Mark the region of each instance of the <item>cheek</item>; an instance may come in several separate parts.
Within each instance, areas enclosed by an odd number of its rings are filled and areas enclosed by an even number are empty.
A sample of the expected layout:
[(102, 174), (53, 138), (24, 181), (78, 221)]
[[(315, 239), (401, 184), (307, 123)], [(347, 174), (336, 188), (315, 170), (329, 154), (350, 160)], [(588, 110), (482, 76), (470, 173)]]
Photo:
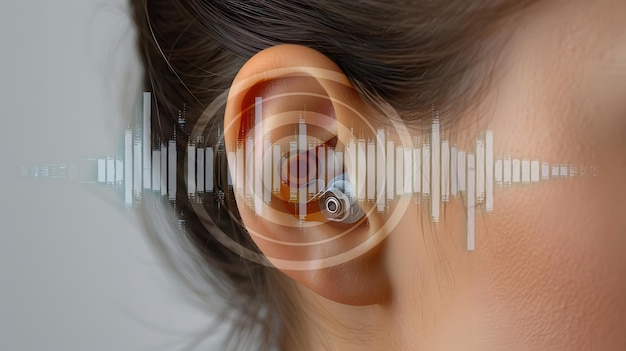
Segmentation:
[(477, 324), (480, 330), (490, 330), (489, 334), (481, 336), (484, 343), (491, 345), (501, 343), (501, 347), (519, 345), (521, 349), (547, 349), (551, 347), (574, 350), (591, 349), (623, 349), (626, 345), (626, 339), (621, 331), (626, 323), (626, 189), (624, 175), (626, 171), (626, 149), (607, 149), (598, 160), (600, 177), (565, 181), (553, 180), (545, 183), (500, 191), (495, 197), (500, 210), (482, 223), (484, 236), (476, 267), (477, 285)]

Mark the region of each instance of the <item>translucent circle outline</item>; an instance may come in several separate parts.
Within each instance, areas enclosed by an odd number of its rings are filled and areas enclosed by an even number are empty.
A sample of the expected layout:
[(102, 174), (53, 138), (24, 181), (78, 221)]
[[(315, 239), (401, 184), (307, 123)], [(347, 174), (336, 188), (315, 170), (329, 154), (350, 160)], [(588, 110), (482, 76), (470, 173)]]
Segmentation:
[[(281, 240), (277, 240), (262, 234), (256, 231), (247, 228), (248, 232), (266, 241), (287, 246), (306, 246), (322, 244), (344, 237), (354, 230), (354, 226), (351, 226), (341, 233), (333, 236), (333, 237), (311, 242), (303, 243), (298, 243), (286, 242)], [(335, 99), (329, 99), (333, 102), (336, 102), (349, 109), (363, 120), (371, 130), (374, 130), (373, 126), (357, 111), (350, 106), (343, 102)], [(293, 93), (289, 93), (272, 95), (268, 100), (280, 98), (286, 96), (296, 95), (299, 96), (304, 95), (328, 98), (328, 97), (317, 94), (291, 92)], [(298, 229), (317, 226), (324, 222), (309, 221), (304, 222), (299, 222)], [(262, 201), (262, 194), (256, 191), (253, 195), (253, 201)], [(337, 124), (338, 128), (345, 132), (352, 134), (349, 128), (342, 124)], [(283, 213), (276, 211), (279, 217), (287, 218), (293, 220), (293, 215)], [(224, 134), (228, 128), (229, 130), (230, 124), (236, 123), (237, 118), (234, 118), (229, 125), (224, 127)], [(365, 215), (370, 215), (374, 210), (373, 206)], [(263, 141), (255, 141), (254, 147), (260, 146), (256, 144)], [(264, 207), (264, 208), (275, 211), (270, 207)], [(285, 226), (283, 224), (272, 221), (274, 223)], [(271, 116), (267, 118), (278, 118), (275, 116)], [(250, 206), (246, 202), (245, 206)]]
[[(286, 260), (267, 256), (262, 253), (255, 252), (237, 243), (226, 235), (211, 218), (204, 206), (200, 203), (191, 202), (191, 206), (205, 228), (223, 245), (243, 258), (262, 265), (300, 271), (327, 268), (342, 264), (360, 256), (384, 240), (399, 222), (409, 206), (411, 196), (401, 196), (397, 206), (380, 228), (368, 235), (367, 239), (346, 251), (330, 257), (308, 260)], [(313, 77), (317, 79), (325, 79), (354, 89), (342, 73), (327, 69), (302, 66), (297, 67), (279, 68), (256, 74), (238, 82), (223, 92), (207, 106), (194, 125), (191, 135), (202, 135), (212, 118), (220, 108), (226, 105), (230, 94), (235, 96), (249, 88), (253, 82), (267, 80), (274, 77), (299, 75)], [(412, 147), (412, 142), (405, 125), (401, 124), (398, 112), (386, 103), (385, 114), (397, 132), (397, 136), (405, 147)], [(325, 96), (333, 103), (337, 102), (353, 111), (373, 130), (370, 123), (357, 111), (344, 102)], [(230, 217), (243, 228), (247, 229), (235, 215), (228, 211)], [(218, 143), (223, 142), (223, 132), (222, 134)], [(368, 215), (375, 209), (373, 205)], [(378, 145), (381, 141), (376, 138)], [(381, 196), (380, 192), (377, 196)]]

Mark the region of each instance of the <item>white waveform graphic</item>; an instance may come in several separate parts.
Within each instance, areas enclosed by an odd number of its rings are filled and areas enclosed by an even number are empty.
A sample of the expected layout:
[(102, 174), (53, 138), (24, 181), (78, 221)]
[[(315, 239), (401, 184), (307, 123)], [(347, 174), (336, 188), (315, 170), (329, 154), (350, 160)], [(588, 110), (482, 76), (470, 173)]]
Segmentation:
[[(151, 96), (148, 92), (143, 95), (143, 110), (134, 129), (126, 128), (123, 134), (123, 150), (121, 155), (110, 154), (84, 163), (93, 171), (85, 172), (74, 164), (48, 163), (22, 168), (21, 175), (39, 179), (57, 179), (76, 178), (78, 174), (90, 174), (80, 181), (88, 183), (100, 183), (109, 187), (119, 187), (123, 204), (128, 207), (140, 200), (142, 191), (153, 191), (175, 203), (178, 191), (184, 191), (193, 201), (212, 201), (210, 194), (223, 194), (230, 188), (237, 194), (245, 197), (256, 214), (262, 216), (266, 207), (287, 187), (287, 200), (295, 206), (297, 217), (304, 222), (308, 217), (307, 203), (324, 191), (331, 180), (344, 176), (353, 184), (356, 201), (361, 204), (370, 203), (379, 214), (388, 211), (392, 202), (403, 196), (414, 196), (421, 206), (429, 206), (432, 224), (440, 223), (445, 206), (455, 199), (464, 199), (467, 219), (466, 235), (468, 251), (476, 249), (475, 218), (477, 211), (493, 212), (498, 209), (494, 199), (494, 189), (536, 184), (544, 181), (598, 175), (597, 167), (563, 162), (550, 162), (522, 155), (498, 153), (494, 150), (494, 133), (490, 128), (479, 134), (470, 150), (464, 150), (450, 141), (441, 129), (439, 117), (434, 111), (430, 130), (422, 135), (411, 136), (412, 145), (404, 145), (386, 128), (378, 128), (369, 135), (361, 130), (358, 137), (350, 127), (351, 136), (344, 146), (339, 145), (333, 147), (320, 143), (309, 137), (306, 109), (298, 116), (298, 122), (292, 139), (283, 144), (275, 144), (263, 128), (263, 98), (257, 97), (254, 104), (254, 127), (251, 134), (235, 143), (235, 149), (225, 150), (223, 142), (215, 146), (202, 136), (176, 135), (168, 141), (151, 140)], [(185, 189), (177, 189), (178, 162), (183, 162)], [(185, 145), (180, 138), (187, 142), (184, 159), (178, 157), (177, 145)], [(227, 157), (231, 169), (225, 170)], [(184, 123), (184, 113), (178, 123)]]

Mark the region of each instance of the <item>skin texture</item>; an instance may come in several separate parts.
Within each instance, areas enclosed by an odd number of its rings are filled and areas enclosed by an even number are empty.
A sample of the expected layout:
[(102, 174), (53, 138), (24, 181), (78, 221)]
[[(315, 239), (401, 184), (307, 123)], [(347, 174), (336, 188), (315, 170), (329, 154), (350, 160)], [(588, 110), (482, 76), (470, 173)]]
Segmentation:
[(512, 137), (495, 143), (495, 149), (509, 149), (555, 160), (559, 157), (588, 163), (595, 159), (600, 171), (600, 177), (559, 184), (545, 183), (535, 187), (497, 194), (496, 202), (505, 207), (493, 218), (484, 221), (483, 237), (474, 261), (476, 342), (479, 349), (518, 344), (520, 349), (562, 350), (619, 350), (626, 346), (626, 338), (620, 331), (626, 323), (626, 260), (622, 252), (626, 246), (625, 187), (621, 185), (626, 169), (626, 139), (623, 135), (626, 125), (626, 25), (626, 4), (622, 1), (547, 4), (536, 9), (537, 14), (514, 37), (509, 72), (498, 85), (493, 120), (494, 132)]
[[(300, 284), (300, 299), (311, 311), (310, 323), (299, 331), (309, 349), (378, 350), (626, 350), (626, 258), (626, 188), (623, 184), (626, 170), (626, 10), (626, 2), (618, 0), (543, 2), (523, 12), (495, 70), (495, 80), (486, 95), (473, 109), (446, 126), (450, 141), (469, 151), (478, 132), (490, 128), (495, 132), (494, 149), (498, 152), (557, 162), (597, 165), (598, 176), (496, 190), (494, 200), (497, 211), (489, 214), (478, 210), (475, 252), (466, 252), (464, 232), (465, 208), (459, 199), (446, 204), (444, 220), (437, 226), (430, 224), (428, 209), (412, 204), (385, 241), (358, 260), (331, 270), (282, 270)], [(325, 66), (333, 70), (339, 69), (303, 47), (283, 46), (260, 53), (246, 64), (235, 80), (235, 84), (261, 71), (291, 65)], [(284, 235), (280, 228), (260, 221), (237, 199), (244, 224), (268, 237)], [(314, 258), (320, 252), (279, 248), (252, 235), (260, 249), (269, 256)], [(240, 102), (232, 97), (226, 111), (226, 122), (236, 119)], [(354, 105), (366, 114), (377, 113), (354, 97)], [(226, 145), (236, 143), (236, 136), (226, 134)], [(388, 219), (371, 217), (372, 227)], [(285, 340), (285, 350), (295, 349), (292, 340)], [(330, 97), (346, 93), (327, 88)], [(328, 228), (321, 226), (315, 235), (323, 235)], [(346, 114), (335, 111), (338, 119)]]

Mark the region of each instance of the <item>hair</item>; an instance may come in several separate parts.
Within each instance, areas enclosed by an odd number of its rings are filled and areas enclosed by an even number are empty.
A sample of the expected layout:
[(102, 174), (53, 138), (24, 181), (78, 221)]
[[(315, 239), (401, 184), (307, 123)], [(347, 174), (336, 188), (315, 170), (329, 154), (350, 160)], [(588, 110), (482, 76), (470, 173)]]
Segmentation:
[[(433, 104), (446, 111), (460, 111), (472, 104), (490, 82), (492, 61), (481, 58), (498, 56), (498, 49), (507, 40), (501, 29), (505, 21), (534, 1), (501, 0), (497, 1), (363, 0), (357, 1), (335, 0), (318, 1), (302, 0), (211, 1), (205, 0), (131, 0), (134, 21), (138, 30), (138, 47), (145, 69), (147, 87), (154, 93), (153, 133), (164, 141), (176, 134), (187, 135), (206, 107), (226, 92), (238, 71), (248, 59), (261, 50), (279, 44), (299, 44), (318, 50), (336, 63), (361, 94), (374, 105), (384, 101), (408, 121), (420, 118), (416, 111), (430, 111)], [(215, 296), (222, 296), (220, 316), (232, 318), (234, 326), (227, 341), (233, 349), (244, 349), (245, 341), (251, 341), (259, 350), (277, 347), (281, 338), (298, 341), (297, 331), (307, 315), (297, 300), (295, 284), (275, 268), (243, 259), (239, 254), (221, 244), (193, 210), (185, 190), (184, 169), (178, 169), (175, 211), (169, 205), (147, 208), (145, 222), (153, 242), (176, 273), (197, 295), (215, 307)], [(236, 217), (236, 208), (231, 201), (221, 201), (214, 197), (203, 201), (211, 220), (234, 241), (251, 250), (258, 250)], [(212, 136), (223, 122), (223, 108), (211, 121)], [(187, 141), (178, 138), (178, 160), (184, 159)], [(185, 125), (176, 122), (176, 117), (183, 105), (187, 116)], [(185, 220), (185, 232), (181, 235), (176, 224), (179, 217)], [(217, 142), (214, 137), (206, 143)]]

